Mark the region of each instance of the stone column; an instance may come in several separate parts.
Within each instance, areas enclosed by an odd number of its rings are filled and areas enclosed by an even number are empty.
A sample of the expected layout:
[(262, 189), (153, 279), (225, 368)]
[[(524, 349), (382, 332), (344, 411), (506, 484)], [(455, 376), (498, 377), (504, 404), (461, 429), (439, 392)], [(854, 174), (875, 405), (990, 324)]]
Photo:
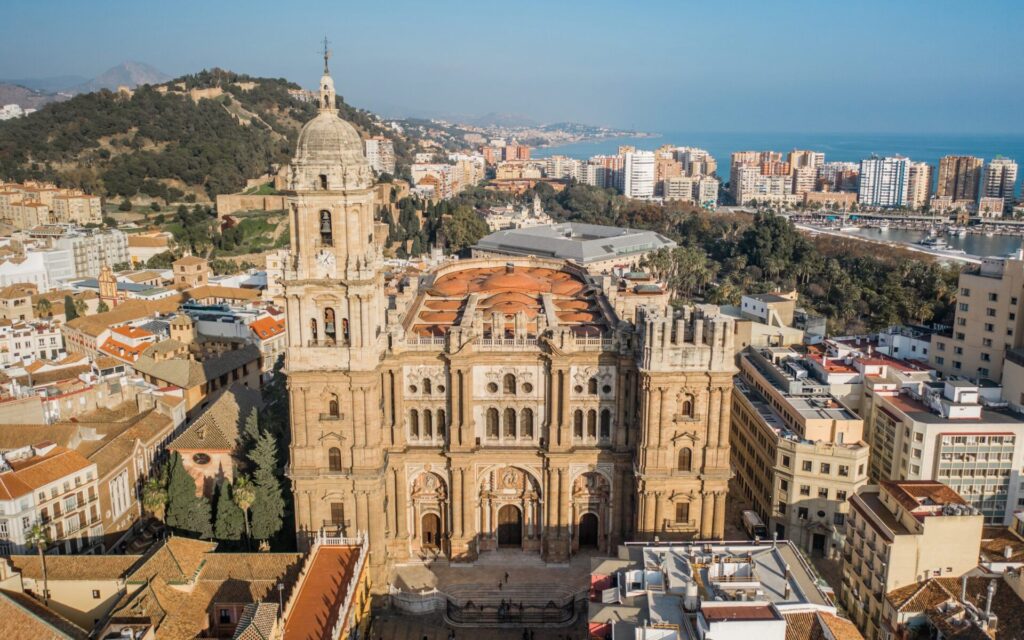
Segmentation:
[(708, 428), (707, 447), (716, 446), (720, 436), (719, 433), (721, 427), (720, 420), (721, 396), (720, 390), (716, 388), (712, 388), (709, 392), (708, 409)]
[(653, 492), (643, 492), (643, 525), (644, 533), (649, 536), (653, 536), (655, 529), (655, 509), (654, 505), (655, 497)]
[(713, 531), (713, 536), (717, 539), (723, 539), (725, 530), (726, 504), (726, 491), (716, 491), (714, 495), (715, 505), (715, 513)]
[(394, 478), (396, 490), (396, 534), (399, 539), (408, 539), (408, 497), (409, 489), (405, 474), (402, 470), (396, 468), (394, 471)]
[(364, 438), (365, 420), (364, 406), (361, 398), (363, 389), (360, 387), (354, 387), (350, 395), (353, 412), (353, 423), (354, 447), (365, 447), (366, 443)]
[(720, 433), (719, 431), (718, 445), (721, 449), (729, 446), (729, 435), (731, 427), (731, 410), (732, 394), (723, 390), (721, 394)]
[(711, 539), (713, 535), (713, 530), (714, 508), (713, 497), (710, 492), (705, 492), (701, 494), (701, 512), (700, 537), (703, 539)]
[(656, 533), (662, 530), (662, 492), (657, 490), (654, 494), (654, 524), (653, 531)]

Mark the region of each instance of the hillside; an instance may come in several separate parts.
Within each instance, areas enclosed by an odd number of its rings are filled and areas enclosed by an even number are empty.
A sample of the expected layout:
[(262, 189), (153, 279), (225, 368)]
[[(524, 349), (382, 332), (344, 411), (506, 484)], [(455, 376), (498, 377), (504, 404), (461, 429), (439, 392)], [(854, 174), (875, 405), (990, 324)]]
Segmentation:
[(170, 80), (169, 76), (161, 71), (144, 63), (131, 61), (127, 61), (109, 69), (92, 79), (67, 89), (68, 93), (85, 93), (97, 91), (104, 89), (115, 90), (122, 85), (132, 88), (147, 84), (155, 85)]
[(0, 105), (17, 104), (24, 109), (38, 109), (48, 103), (64, 99), (67, 97), (26, 87), (19, 84), (0, 82)]
[[(28, 117), (0, 122), (0, 180), (45, 179), (110, 197), (132, 197), (140, 194), (169, 201), (205, 199), (242, 189), (247, 179), (263, 174), (271, 164), (289, 161), (300, 125), (315, 114), (315, 105), (292, 98), (288, 91), (299, 86), (282, 79), (256, 78), (216, 69), (182, 77), (157, 87), (145, 85), (128, 94), (101, 91), (78, 95), (64, 102), (49, 105)], [(339, 102), (340, 114), (367, 134), (386, 134), (368, 113)], [(407, 145), (396, 139), (396, 153), (407, 156)]]

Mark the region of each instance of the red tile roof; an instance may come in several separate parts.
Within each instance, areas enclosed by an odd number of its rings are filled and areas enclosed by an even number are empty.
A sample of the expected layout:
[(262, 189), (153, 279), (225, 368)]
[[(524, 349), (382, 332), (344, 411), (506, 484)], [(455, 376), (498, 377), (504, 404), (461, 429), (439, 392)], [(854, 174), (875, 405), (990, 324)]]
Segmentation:
[(327, 637), (337, 621), (338, 611), (345, 600), (347, 587), (351, 579), (359, 554), (359, 547), (322, 546), (317, 549), (316, 554), (301, 584), (300, 590), (286, 622), (283, 636), (291, 640), (320, 640)]
[(263, 340), (283, 334), (285, 330), (285, 322), (283, 318), (279, 319), (272, 316), (268, 316), (252, 322), (249, 326), (258, 339)]

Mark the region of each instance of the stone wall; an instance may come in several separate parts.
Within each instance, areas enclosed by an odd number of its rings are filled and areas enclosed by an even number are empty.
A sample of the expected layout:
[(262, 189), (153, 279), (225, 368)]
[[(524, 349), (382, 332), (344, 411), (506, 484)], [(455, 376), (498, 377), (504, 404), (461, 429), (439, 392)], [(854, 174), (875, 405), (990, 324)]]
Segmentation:
[(241, 211), (272, 211), (285, 209), (285, 197), (281, 195), (255, 195), (233, 194), (224, 194), (216, 196), (216, 209), (218, 218)]

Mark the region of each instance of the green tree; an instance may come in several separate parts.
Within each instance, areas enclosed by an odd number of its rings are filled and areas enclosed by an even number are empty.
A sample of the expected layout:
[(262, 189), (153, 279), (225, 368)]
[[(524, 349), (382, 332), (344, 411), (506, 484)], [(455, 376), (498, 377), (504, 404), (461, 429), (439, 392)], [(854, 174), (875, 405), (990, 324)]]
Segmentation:
[(73, 306), (75, 311), (76, 317), (85, 316), (88, 312), (88, 308), (86, 303), (84, 299), (79, 297), (74, 299)]
[(66, 321), (69, 322), (79, 316), (77, 312), (74, 300), (70, 294), (66, 294), (64, 298), (64, 306)]
[(251, 508), (252, 512), (251, 532), (254, 537), (260, 540), (267, 540), (277, 534), (283, 525), (284, 507), (285, 506), (280, 485), (276, 446), (273, 438), (267, 433), (261, 433), (254, 449), (250, 452), (249, 457), (255, 468), (253, 477), (255, 498)]
[(44, 298), (40, 298), (35, 307), (37, 315), (44, 317), (49, 317), (52, 313), (52, 305), (48, 299)]
[(142, 505), (145, 511), (158, 520), (162, 522), (165, 520), (168, 499), (168, 495), (164, 473), (159, 474), (161, 475), (149, 478), (143, 485)]
[(97, 313), (104, 313), (110, 310), (109, 306), (108, 306), (104, 300), (100, 300), (97, 306)]
[(126, 197), (121, 202), (118, 207), (119, 210), (125, 212), (132, 210), (132, 204), (130, 200)]
[(254, 407), (246, 418), (241, 435), (241, 441), (242, 449), (247, 452), (251, 452), (257, 445), (262, 431), (260, 426), (259, 417), (256, 409)]
[(244, 512), (234, 500), (232, 494), (232, 485), (227, 482), (221, 482), (218, 487), (216, 503), (215, 537), (219, 540), (225, 540), (236, 541), (240, 539), (245, 528), (244, 517)]
[(203, 496), (197, 496), (195, 482), (185, 469), (180, 454), (175, 453), (170, 462), (170, 469), (167, 493), (168, 497), (167, 516), (166, 521), (169, 526), (207, 538), (212, 535), (211, 522), (211, 510), (209, 501)]
[(45, 557), (45, 548), (50, 544), (48, 528), (39, 523), (35, 523), (29, 530), (26, 535), (26, 542), (30, 545), (36, 548), (41, 564), (43, 579), (43, 602), (44, 606), (48, 604), (49, 597), (47, 567)]
[(478, 240), (489, 232), (488, 224), (468, 206), (459, 206), (442, 224), (442, 231), (450, 249), (453, 253), (460, 252), (475, 244)]
[(232, 492), (232, 497), (236, 504), (242, 512), (245, 534), (247, 542), (251, 539), (249, 517), (249, 511), (256, 499), (254, 487), (247, 476), (241, 475), (236, 478)]

